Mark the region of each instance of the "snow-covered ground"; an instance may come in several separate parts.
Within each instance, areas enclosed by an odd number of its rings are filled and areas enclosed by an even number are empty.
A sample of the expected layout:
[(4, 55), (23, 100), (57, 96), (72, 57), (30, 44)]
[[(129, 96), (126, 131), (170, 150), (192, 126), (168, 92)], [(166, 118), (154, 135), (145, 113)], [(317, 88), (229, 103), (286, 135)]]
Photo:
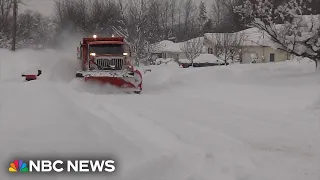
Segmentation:
[[(141, 180), (315, 180), (320, 178), (320, 133), (319, 128), (320, 92), (320, 73), (314, 73), (314, 65), (308, 61), (261, 64), (238, 65), (200, 68), (180, 68), (174, 63), (152, 67), (152, 72), (145, 75), (143, 93), (139, 95), (120, 93), (111, 88), (85, 84), (74, 79), (77, 68), (74, 53), (57, 52), (53, 50), (41, 51), (24, 50), (16, 53), (0, 50), (0, 148), (1, 180), (18, 179), (90, 179)], [(54, 174), (43, 176), (13, 176), (7, 173), (9, 163), (15, 156), (72, 157), (82, 155), (86, 157), (106, 156), (110, 155), (117, 159), (117, 173), (112, 176), (104, 177), (100, 175), (84, 176), (65, 176)], [(21, 82), (21, 72), (41, 66), (44, 73), (38, 81), (30, 82)]]

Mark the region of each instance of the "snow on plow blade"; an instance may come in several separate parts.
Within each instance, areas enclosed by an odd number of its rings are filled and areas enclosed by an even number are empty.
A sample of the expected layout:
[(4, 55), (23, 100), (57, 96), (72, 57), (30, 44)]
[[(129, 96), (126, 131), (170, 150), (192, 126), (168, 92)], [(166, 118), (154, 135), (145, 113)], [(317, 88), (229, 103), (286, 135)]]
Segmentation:
[(124, 88), (128, 90), (132, 91), (136, 93), (140, 93), (142, 90), (142, 76), (140, 72), (141, 71), (136, 70), (133, 72), (125, 72), (121, 71), (117, 72), (95, 71), (89, 71), (81, 72), (81, 71), (77, 73), (77, 77), (83, 78), (85, 82), (86, 81), (96, 82), (100, 84), (107, 84), (115, 86), (120, 88)]

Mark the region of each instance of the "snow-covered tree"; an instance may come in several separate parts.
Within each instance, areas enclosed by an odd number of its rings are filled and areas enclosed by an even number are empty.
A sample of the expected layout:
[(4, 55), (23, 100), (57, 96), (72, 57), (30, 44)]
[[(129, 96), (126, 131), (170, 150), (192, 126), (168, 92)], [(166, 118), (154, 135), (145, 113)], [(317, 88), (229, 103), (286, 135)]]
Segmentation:
[(193, 60), (198, 57), (202, 53), (204, 45), (204, 41), (203, 37), (198, 37), (184, 42), (180, 45), (180, 49), (185, 53), (187, 59), (190, 60), (192, 65), (193, 65)]
[(11, 46), (11, 39), (4, 33), (0, 31), (0, 48), (5, 48), (9, 49)]
[(214, 24), (213, 26), (213, 23), (212, 19), (208, 19), (204, 25), (202, 29), (203, 34), (204, 33), (207, 33), (212, 32)]
[(222, 24), (225, 19), (226, 12), (223, 4), (223, 0), (214, 0), (211, 7), (211, 18), (214, 24), (215, 29), (217, 29), (217, 31), (221, 31), (220, 30), (222, 26)]
[(199, 28), (198, 29), (197, 16), (198, 12), (197, 11), (198, 9), (194, 1), (192, 0), (186, 0), (181, 9), (182, 9), (183, 15), (183, 20), (184, 26), (179, 33), (184, 33), (184, 40), (186, 39), (190, 39), (190, 38), (195, 36), (198, 35), (198, 32), (197, 32)]
[[(306, 4), (309, 1), (303, 0), (291, 0), (278, 6), (275, 8), (270, 0), (258, 0), (252, 1), (247, 0), (244, 5), (235, 8), (236, 10), (243, 18), (251, 21), (250, 26), (259, 28), (267, 33), (272, 41), (275, 48), (283, 50), (296, 56), (309, 58), (314, 61), (317, 69), (320, 69), (318, 65), (320, 61), (320, 15), (304, 15), (306, 11)], [(312, 8), (308, 10), (312, 10)]]
[(148, 29), (148, 34), (145, 34), (145, 35), (149, 42), (154, 43), (163, 40), (165, 36), (162, 32), (163, 26), (161, 26), (167, 24), (165, 23), (161, 23), (159, 22), (164, 22), (162, 19), (162, 13), (161, 11), (163, 6), (160, 4), (162, 3), (156, 0), (151, 0), (153, 1), (150, 1), (148, 10), (147, 14), (148, 18), (147, 17)]
[(132, 54), (134, 59), (137, 64), (139, 64), (140, 60), (146, 57), (148, 52), (148, 48), (149, 42), (147, 41), (147, 37), (145, 36), (148, 32), (147, 31), (148, 24), (147, 13), (147, 5), (145, 0), (130, 0), (129, 3), (128, 7), (128, 11), (126, 15), (126, 25), (128, 32), (128, 43), (129, 43), (132, 50)]
[[(244, 27), (246, 23), (243, 21), (241, 21), (241, 16), (234, 11), (234, 7), (239, 6), (243, 4), (243, 0), (223, 0), (222, 3), (225, 9), (225, 15), (223, 23), (223, 30), (224, 28), (226, 32), (236, 32), (244, 29)], [(281, 0), (272, 0), (275, 1), (283, 1)]]
[(213, 50), (213, 54), (225, 60), (226, 65), (228, 60), (232, 60), (234, 63), (235, 57), (235, 56), (240, 55), (241, 47), (244, 41), (245, 37), (243, 33), (237, 33), (212, 33), (206, 34), (206, 37), (208, 42), (207, 43)]
[(4, 31), (10, 29), (10, 25), (8, 24), (10, 24), (9, 20), (11, 13), (13, 5), (13, 1), (11, 0), (0, 0), (0, 30)]
[(201, 0), (199, 7), (199, 15), (198, 19), (200, 27), (200, 31), (202, 31), (204, 26), (208, 19), (207, 16), (207, 12), (205, 3), (202, 1)]
[(0, 0), (0, 48), (8, 48), (12, 45), (10, 45), (12, 22), (12, 14), (11, 14), (13, 6), (13, 1), (11, 0)]

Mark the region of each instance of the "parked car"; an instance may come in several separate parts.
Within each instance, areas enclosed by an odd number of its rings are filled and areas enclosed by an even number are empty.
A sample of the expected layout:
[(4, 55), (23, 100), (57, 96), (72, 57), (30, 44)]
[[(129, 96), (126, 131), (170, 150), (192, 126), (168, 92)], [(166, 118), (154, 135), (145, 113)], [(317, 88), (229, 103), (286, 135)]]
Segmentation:
[(179, 66), (180, 66), (184, 68), (190, 68), (188, 67), (192, 66), (192, 64), (190, 60), (186, 59), (180, 59), (178, 60)]
[[(204, 67), (211, 66), (226, 65), (226, 62), (223, 60), (222, 60), (214, 55), (212, 54), (201, 54), (200, 56), (194, 59), (193, 66), (196, 67)], [(227, 62), (227, 65), (229, 65), (229, 62)]]

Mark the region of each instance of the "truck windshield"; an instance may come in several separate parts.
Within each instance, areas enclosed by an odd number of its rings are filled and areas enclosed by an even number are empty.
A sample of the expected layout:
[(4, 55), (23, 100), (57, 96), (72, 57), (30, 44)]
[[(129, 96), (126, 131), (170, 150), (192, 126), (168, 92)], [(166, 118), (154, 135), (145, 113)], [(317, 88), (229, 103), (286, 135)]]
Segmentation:
[(123, 54), (124, 52), (124, 50), (123, 45), (119, 44), (100, 44), (98, 45), (90, 45), (89, 51), (91, 52), (89, 53), (96, 53), (97, 55), (102, 54)]

